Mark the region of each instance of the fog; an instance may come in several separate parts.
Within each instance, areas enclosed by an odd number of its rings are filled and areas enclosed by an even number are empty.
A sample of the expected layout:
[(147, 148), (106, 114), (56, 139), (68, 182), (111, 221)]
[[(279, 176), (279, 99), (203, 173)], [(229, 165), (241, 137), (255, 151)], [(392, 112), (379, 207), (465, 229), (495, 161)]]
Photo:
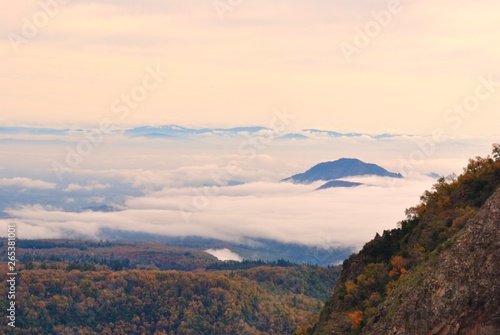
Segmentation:
[(222, 249), (208, 249), (204, 251), (208, 253), (223, 261), (227, 261), (232, 260), (237, 261), (241, 261), (244, 259), (239, 255), (226, 248)]
[(67, 212), (38, 205), (6, 210), (18, 227), (19, 236), (23, 238), (55, 238), (69, 236), (83, 238), (98, 239), (103, 228), (171, 236), (194, 236), (207, 237), (237, 242), (244, 238), (265, 238), (283, 242), (325, 247), (360, 247), (377, 233), (396, 227), (397, 222), (404, 219), (404, 209), (417, 203), (422, 191), (430, 187), (435, 180), (428, 178), (413, 181), (403, 180), (391, 185), (383, 178), (370, 178), (371, 183), (383, 186), (364, 186), (353, 188), (339, 188), (315, 191), (320, 183), (309, 185), (297, 185), (289, 183), (271, 183), (259, 182), (227, 187), (168, 189), (127, 200), (122, 206), (121, 211), (105, 213), (101, 212)]
[[(372, 138), (316, 138), (270, 142), (250, 152), (237, 150), (249, 137), (173, 140), (161, 140), (112, 136), (82, 159), (80, 164), (58, 175), (51, 167), (55, 161), (64, 165), (68, 147), (76, 145), (74, 134), (65, 141), (49, 139), (36, 142), (20, 138), (0, 140), (3, 158), (0, 167), (0, 212), (3, 222), (16, 223), (19, 238), (75, 238), (100, 239), (103, 231), (108, 229), (168, 236), (199, 236), (233, 242), (261, 238), (310, 246), (359, 248), (376, 234), (396, 227), (399, 221), (405, 219), (404, 210), (418, 203), (420, 195), (434, 184), (437, 178), (427, 176), (432, 172), (442, 175), (460, 172), (469, 157), (489, 154), (491, 139), (451, 140), (438, 144), (421, 159), (410, 164), (412, 153), (421, 152), (424, 139), (403, 136), (387, 140), (376, 140)], [(351, 177), (343, 180), (360, 182), (365, 185), (353, 188), (337, 188), (315, 191), (323, 182), (306, 185), (279, 182), (293, 174), (303, 172), (318, 163), (337, 159), (342, 157), (355, 157), (369, 163), (375, 163), (393, 172), (403, 172), (404, 179), (373, 177)], [(94, 211), (103, 204), (114, 211)]]

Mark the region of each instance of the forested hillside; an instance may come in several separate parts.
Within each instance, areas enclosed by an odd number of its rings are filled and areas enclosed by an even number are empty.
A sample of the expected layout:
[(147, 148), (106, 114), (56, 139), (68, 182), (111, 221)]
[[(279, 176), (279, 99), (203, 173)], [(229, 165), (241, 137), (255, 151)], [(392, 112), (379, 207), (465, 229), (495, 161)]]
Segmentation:
[[(19, 242), (20, 261), (16, 297), (17, 309), (15, 334), (167, 334), (172, 335), (249, 334), (292, 334), (299, 324), (306, 322), (318, 313), (332, 290), (341, 268), (298, 265), (286, 261), (270, 262), (249, 261), (243, 262), (222, 262), (205, 253), (194, 250), (167, 247), (160, 245), (125, 242), (53, 240)], [(6, 286), (0, 286), (0, 309), (7, 309)], [(0, 270), (0, 280), (5, 281), (7, 270), (4, 265)], [(2, 322), (0, 333), (13, 331)]]
[[(407, 210), (407, 219), (399, 223), (399, 228), (387, 231), (367, 243), (361, 251), (344, 262), (342, 273), (333, 295), (322, 311), (318, 322), (312, 329), (296, 333), (317, 335), (336, 334), (465, 334), (471, 325), (485, 334), (497, 334), (500, 321), (497, 308), (492, 313), (491, 306), (499, 292), (498, 277), (491, 274), (493, 269), (497, 269), (499, 256), (498, 212), (500, 195), (492, 196), (500, 185), (500, 147), (495, 144), (493, 154), (485, 158), (478, 157), (470, 160), (462, 175), (457, 177), (441, 178), (432, 190), (424, 193), (419, 204)], [(444, 308), (442, 303), (448, 301), (454, 312)], [(411, 293), (418, 302), (404, 300)], [(491, 196), (488, 206), (484, 205)], [(481, 321), (474, 316), (481, 315)], [(460, 307), (460, 315), (455, 315)]]

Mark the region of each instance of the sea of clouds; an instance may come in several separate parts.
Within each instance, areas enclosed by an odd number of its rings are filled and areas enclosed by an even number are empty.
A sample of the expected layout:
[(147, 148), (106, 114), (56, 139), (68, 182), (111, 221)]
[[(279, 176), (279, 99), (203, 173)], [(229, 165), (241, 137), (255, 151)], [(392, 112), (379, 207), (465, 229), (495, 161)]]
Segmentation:
[(419, 146), (421, 139), (408, 137), (379, 140), (368, 138), (312, 138), (305, 140), (274, 141), (254, 151), (252, 155), (240, 151), (242, 138), (179, 140), (128, 138), (122, 135), (113, 135), (86, 157), (78, 167), (65, 172), (61, 178), (52, 169), (54, 161), (64, 163), (67, 148), (79, 142), (73, 137), (67, 139), (40, 137), (35, 140), (31, 135), (27, 138), (1, 138), (3, 160), (0, 164), (0, 210), (2, 221), (16, 224), (19, 238), (79, 238), (100, 239), (103, 230), (115, 230), (169, 236), (199, 236), (235, 242), (250, 238), (262, 238), (311, 246), (359, 248), (376, 234), (395, 227), (404, 217), (404, 210), (418, 203), (420, 195), (434, 184), (437, 178), (428, 176), (431, 172), (443, 175), (460, 172), (469, 157), (489, 152), (490, 139), (453, 140), (437, 145), (433, 153), (412, 165), (413, 169), (401, 179), (374, 177), (351, 177), (343, 180), (362, 182), (363, 186), (352, 188), (337, 188), (315, 191), (323, 182), (305, 185), (280, 182), (293, 174), (303, 172), (317, 163), (349, 157), (380, 165), (392, 172), (400, 172), (401, 165)]

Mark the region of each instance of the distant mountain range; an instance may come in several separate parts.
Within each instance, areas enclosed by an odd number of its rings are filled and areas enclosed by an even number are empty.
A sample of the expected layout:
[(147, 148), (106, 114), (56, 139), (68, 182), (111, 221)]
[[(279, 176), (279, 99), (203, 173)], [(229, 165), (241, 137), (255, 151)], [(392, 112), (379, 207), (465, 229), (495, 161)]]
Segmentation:
[(175, 125), (165, 125), (163, 126), (146, 126), (129, 129), (124, 131), (124, 134), (134, 137), (163, 138), (175, 138), (184, 137), (207, 134), (215, 134), (226, 135), (244, 133), (254, 134), (261, 131), (270, 130), (270, 128), (260, 127), (259, 126), (251, 127), (218, 128), (208, 128), (196, 129), (183, 127)]
[(20, 127), (1, 127), (0, 125), (0, 134), (35, 134), (44, 135), (65, 134), (69, 132), (69, 129), (64, 129), (42, 128)]
[[(159, 126), (144, 126), (127, 129), (122, 129), (114, 130), (118, 133), (122, 133), (130, 137), (161, 138), (173, 139), (208, 135), (231, 136), (239, 136), (251, 134), (272, 137), (277, 140), (304, 140), (313, 137), (330, 137), (334, 138), (343, 137), (367, 137), (375, 139), (382, 139), (402, 136), (399, 134), (384, 134), (374, 135), (362, 133), (343, 133), (329, 130), (311, 129), (303, 129), (297, 132), (282, 132), (278, 133), (271, 128), (259, 126), (249, 126), (226, 128), (191, 128), (175, 125), (163, 125)], [(21, 134), (44, 135), (61, 135), (81, 132), (85, 132), (87, 129), (68, 129), (25, 127), (4, 127), (0, 126), (0, 134)]]
[(338, 160), (334, 161), (320, 163), (303, 173), (297, 174), (282, 180), (295, 183), (307, 184), (318, 181), (330, 181), (317, 189), (323, 189), (335, 187), (353, 187), (363, 185), (360, 183), (356, 183), (337, 180), (346, 177), (374, 175), (382, 177), (403, 178), (403, 176), (399, 173), (390, 172), (376, 164), (366, 163), (358, 159), (348, 158), (343, 158)]

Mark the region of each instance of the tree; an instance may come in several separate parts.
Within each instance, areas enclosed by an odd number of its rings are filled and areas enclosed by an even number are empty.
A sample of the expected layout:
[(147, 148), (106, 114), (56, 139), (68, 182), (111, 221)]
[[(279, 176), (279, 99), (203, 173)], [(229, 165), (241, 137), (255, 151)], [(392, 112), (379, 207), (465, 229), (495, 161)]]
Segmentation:
[(492, 153), (493, 157), (497, 162), (500, 161), (500, 144), (496, 143), (493, 144), (493, 149)]
[(351, 321), (351, 325), (353, 329), (357, 329), (360, 325), (362, 320), (363, 312), (359, 310), (357, 310), (352, 313), (348, 314), (348, 318), (349, 317)]

